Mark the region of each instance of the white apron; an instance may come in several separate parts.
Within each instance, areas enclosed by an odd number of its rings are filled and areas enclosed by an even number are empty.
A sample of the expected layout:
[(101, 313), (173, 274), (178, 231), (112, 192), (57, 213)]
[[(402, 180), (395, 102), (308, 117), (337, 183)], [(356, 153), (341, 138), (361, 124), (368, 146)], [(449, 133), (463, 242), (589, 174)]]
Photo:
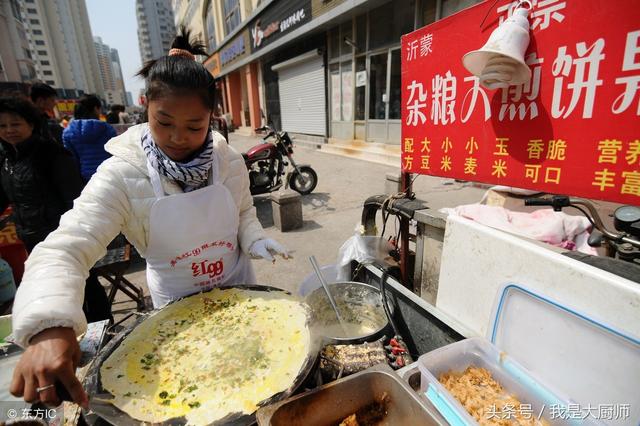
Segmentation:
[(147, 161), (147, 166), (154, 192), (157, 198), (151, 208), (150, 213), (148, 246), (146, 256), (147, 268), (146, 273), (147, 281), (154, 307), (158, 308), (173, 300), (215, 287), (237, 284), (256, 284), (255, 275), (249, 258), (240, 250), (238, 242), (239, 211), (228, 189), (213, 174), (219, 169), (215, 163), (209, 176), (209, 186), (191, 192), (166, 196), (163, 189), (159, 173)]

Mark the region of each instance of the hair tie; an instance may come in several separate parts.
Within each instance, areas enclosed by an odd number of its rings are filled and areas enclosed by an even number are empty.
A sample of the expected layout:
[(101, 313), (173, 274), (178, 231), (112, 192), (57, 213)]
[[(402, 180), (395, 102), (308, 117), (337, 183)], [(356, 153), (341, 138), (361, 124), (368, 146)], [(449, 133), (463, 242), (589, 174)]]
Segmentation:
[(169, 51), (168, 56), (181, 56), (195, 61), (195, 57), (192, 53), (187, 50), (178, 48), (171, 48)]

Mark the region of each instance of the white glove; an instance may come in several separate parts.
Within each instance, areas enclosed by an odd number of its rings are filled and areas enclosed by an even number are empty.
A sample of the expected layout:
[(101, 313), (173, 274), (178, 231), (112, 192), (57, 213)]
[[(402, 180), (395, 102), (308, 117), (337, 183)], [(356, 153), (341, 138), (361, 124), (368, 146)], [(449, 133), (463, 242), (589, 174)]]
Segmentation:
[(249, 250), (250, 255), (254, 258), (262, 258), (275, 263), (274, 255), (280, 255), (287, 260), (289, 258), (289, 254), (287, 249), (276, 241), (268, 238), (255, 241), (251, 246)]

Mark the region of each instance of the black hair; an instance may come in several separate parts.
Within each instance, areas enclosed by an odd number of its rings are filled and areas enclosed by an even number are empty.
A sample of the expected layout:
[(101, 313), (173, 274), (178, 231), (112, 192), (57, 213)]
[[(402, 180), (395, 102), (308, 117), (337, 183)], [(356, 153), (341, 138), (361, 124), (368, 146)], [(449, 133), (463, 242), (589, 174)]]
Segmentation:
[(55, 89), (47, 84), (41, 83), (36, 83), (31, 86), (30, 95), (32, 101), (35, 102), (39, 99), (46, 98), (57, 97), (57, 93)]
[(34, 133), (39, 133), (39, 130), (42, 125), (42, 121), (41, 114), (32, 102), (25, 98), (17, 97), (5, 97), (0, 99), (0, 113), (13, 114), (21, 117), (34, 128)]
[[(146, 99), (151, 100), (158, 99), (168, 95), (178, 93), (182, 94), (187, 93), (198, 95), (206, 107), (212, 110), (216, 104), (215, 79), (202, 64), (188, 57), (175, 55), (166, 56), (147, 62), (136, 75), (144, 77), (146, 85)], [(194, 55), (208, 56), (204, 44), (199, 40), (190, 38), (190, 32), (186, 27), (181, 26), (176, 37), (172, 43), (171, 48), (183, 49)]]
[(74, 111), (74, 118), (79, 119), (98, 119), (99, 117), (95, 111), (96, 107), (101, 108), (102, 104), (99, 98), (95, 95), (91, 94), (87, 94), (82, 96), (79, 101), (76, 105)]

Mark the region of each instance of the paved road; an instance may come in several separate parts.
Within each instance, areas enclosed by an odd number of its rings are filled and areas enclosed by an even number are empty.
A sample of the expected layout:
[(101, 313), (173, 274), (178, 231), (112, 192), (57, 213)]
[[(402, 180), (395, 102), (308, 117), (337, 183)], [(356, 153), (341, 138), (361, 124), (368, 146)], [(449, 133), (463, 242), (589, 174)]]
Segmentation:
[[(338, 250), (347, 238), (353, 235), (355, 227), (359, 224), (364, 200), (370, 196), (384, 193), (385, 179), (386, 173), (398, 171), (392, 167), (334, 155), (315, 150), (297, 147), (294, 154), (297, 163), (305, 163), (313, 166), (319, 177), (318, 186), (314, 192), (302, 198), (304, 227), (299, 230), (283, 233), (273, 226), (270, 196), (258, 196), (254, 198), (258, 216), (268, 235), (286, 245), (293, 253), (295, 259), (288, 261), (278, 261), (274, 264), (269, 264), (263, 261), (254, 262), (259, 281), (294, 291), (311, 269), (308, 259), (309, 255), (315, 255), (321, 265), (335, 263)], [(447, 180), (422, 176), (415, 181), (417, 197), (430, 201), (429, 205), (435, 208), (477, 201), (482, 197), (483, 190)], [(245, 151), (257, 143), (257, 138), (232, 135), (230, 139), (232, 146), (240, 151)]]

